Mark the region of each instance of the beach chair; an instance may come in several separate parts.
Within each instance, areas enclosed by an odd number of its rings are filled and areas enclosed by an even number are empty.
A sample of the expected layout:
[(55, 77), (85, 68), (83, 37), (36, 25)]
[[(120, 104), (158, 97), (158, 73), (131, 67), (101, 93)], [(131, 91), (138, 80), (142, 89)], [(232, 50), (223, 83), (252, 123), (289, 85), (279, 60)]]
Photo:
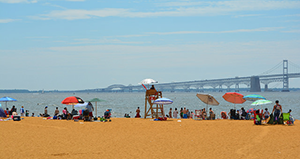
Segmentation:
[(197, 120), (202, 120), (201, 110), (195, 110), (195, 114), (194, 119)]
[(290, 113), (282, 113), (283, 119), (283, 123), (285, 124), (289, 123), (287, 122), (290, 121)]

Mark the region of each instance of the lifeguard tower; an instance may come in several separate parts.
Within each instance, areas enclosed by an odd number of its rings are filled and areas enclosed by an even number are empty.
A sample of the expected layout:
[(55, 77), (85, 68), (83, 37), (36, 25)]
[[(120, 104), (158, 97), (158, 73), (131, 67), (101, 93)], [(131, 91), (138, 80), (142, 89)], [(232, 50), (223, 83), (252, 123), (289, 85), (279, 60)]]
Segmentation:
[(146, 120), (147, 116), (151, 116), (153, 118), (164, 117), (163, 105), (154, 104), (153, 102), (157, 99), (160, 98), (162, 98), (162, 92), (160, 91), (156, 91), (156, 89), (148, 89), (150, 90), (146, 90), (145, 99), (145, 113), (144, 117)]

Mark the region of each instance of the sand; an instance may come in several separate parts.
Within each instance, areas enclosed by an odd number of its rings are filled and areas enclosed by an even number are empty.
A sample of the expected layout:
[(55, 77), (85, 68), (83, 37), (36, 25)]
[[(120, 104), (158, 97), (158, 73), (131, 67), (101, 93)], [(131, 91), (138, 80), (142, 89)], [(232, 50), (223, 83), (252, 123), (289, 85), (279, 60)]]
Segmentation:
[(199, 121), (188, 119), (179, 121), (174, 119), (166, 121), (152, 121), (149, 119), (117, 118), (113, 118), (111, 122), (79, 122), (60, 120), (46, 120), (36, 117), (28, 117), (20, 121), (0, 121), (0, 142), (1, 158), (262, 158), (300, 158), (300, 133), (299, 121), (296, 121), (294, 126), (276, 125), (269, 125), (257, 126), (251, 121), (217, 120), (211, 121)]

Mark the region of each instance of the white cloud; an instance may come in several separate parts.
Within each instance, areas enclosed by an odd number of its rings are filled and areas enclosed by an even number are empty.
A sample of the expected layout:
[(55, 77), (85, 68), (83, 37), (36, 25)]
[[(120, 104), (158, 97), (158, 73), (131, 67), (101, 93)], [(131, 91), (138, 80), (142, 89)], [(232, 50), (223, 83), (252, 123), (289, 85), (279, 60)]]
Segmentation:
[(249, 29), (240, 29), (236, 30), (222, 31), (186, 31), (170, 32), (152, 32), (148, 34), (151, 34), (164, 35), (181, 34), (213, 34), (228, 33), (232, 33), (249, 32), (263, 32), (274, 31), (284, 28), (282, 27), (264, 27), (266, 28)]
[(37, 3), (37, 0), (0, 0), (0, 2), (5, 3)]
[(239, 15), (233, 16), (236, 18), (248, 17), (261, 16), (261, 14), (248, 14), (246, 15)]
[(108, 8), (97, 10), (92, 10), (72, 9), (60, 11), (53, 11), (47, 14), (40, 15), (35, 19), (41, 19), (45, 20), (52, 19), (65, 19), (69, 20), (82, 19), (89, 19), (95, 17), (107, 17), (111, 16), (120, 17), (158, 17), (162, 16), (166, 17), (171, 16), (208, 16), (225, 15), (233, 13), (231, 12), (248, 11), (266, 10), (289, 9), (295, 9), (300, 8), (300, 1), (258, 1), (230, 1), (208, 2), (195, 2), (175, 3), (171, 3), (176, 7), (172, 9), (166, 8), (164, 11), (164, 8), (159, 9), (163, 11), (149, 12), (143, 12), (135, 11), (131, 9), (117, 8)]
[(66, 0), (69, 1), (82, 2), (86, 0), (84, 0)]
[(83, 39), (73, 39), (77, 42), (73, 42), (70, 44), (94, 44), (105, 43), (120, 44), (144, 44), (144, 42), (134, 42), (122, 41), (118, 39), (90, 39), (87, 38)]
[(288, 31), (283, 31), (281, 32), (288, 33), (300, 33), (300, 30), (292, 30)]
[(19, 21), (21, 19), (0, 19), (0, 23), (8, 23), (16, 21)]

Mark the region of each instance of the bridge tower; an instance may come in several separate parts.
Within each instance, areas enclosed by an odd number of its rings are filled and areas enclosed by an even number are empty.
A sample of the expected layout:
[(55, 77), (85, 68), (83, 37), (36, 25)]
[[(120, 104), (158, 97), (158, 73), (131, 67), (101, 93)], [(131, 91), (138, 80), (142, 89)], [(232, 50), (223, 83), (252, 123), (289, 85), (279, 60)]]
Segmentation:
[(261, 92), (260, 81), (260, 80), (258, 76), (253, 76), (251, 77), (250, 86), (251, 84), (250, 88), (250, 92)]
[(283, 60), (283, 88), (282, 92), (289, 92), (289, 84), (288, 69), (288, 60)]

